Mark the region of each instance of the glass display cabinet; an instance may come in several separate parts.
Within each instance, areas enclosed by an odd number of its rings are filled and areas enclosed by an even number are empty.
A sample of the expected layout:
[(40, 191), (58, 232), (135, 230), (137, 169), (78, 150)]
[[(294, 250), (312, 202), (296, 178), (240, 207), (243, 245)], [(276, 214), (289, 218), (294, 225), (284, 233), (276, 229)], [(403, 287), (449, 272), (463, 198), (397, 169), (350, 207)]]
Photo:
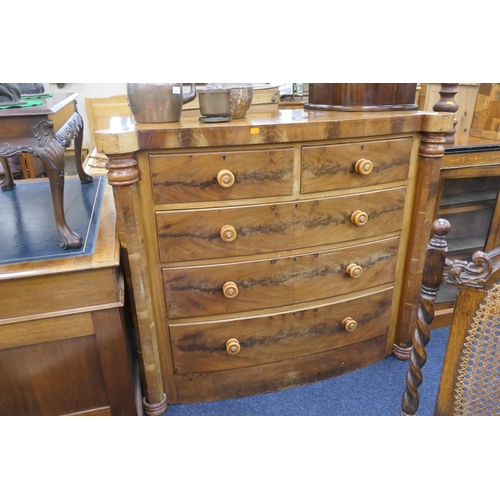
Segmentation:
[[(437, 209), (435, 218), (441, 217), (449, 220), (451, 227), (448, 237), (449, 259), (471, 260), (476, 250), (489, 251), (500, 244), (500, 201), (498, 196), (500, 188), (500, 141), (493, 141), (472, 137), (467, 137), (446, 148), (442, 163)], [(435, 304), (435, 317), (433, 328), (450, 325), (456, 291), (455, 287), (442, 286)]]

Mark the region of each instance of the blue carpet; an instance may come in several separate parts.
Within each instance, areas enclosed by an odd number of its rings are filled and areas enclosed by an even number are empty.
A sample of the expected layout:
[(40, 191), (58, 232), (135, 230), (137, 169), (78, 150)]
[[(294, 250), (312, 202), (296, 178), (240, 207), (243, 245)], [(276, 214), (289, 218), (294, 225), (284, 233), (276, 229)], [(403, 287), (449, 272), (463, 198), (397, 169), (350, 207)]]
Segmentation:
[(106, 180), (105, 176), (96, 176), (92, 183), (82, 184), (78, 177), (66, 177), (65, 181), (64, 196), (65, 216), (68, 226), (82, 237), (83, 241), (81, 248), (63, 249), (59, 246), (60, 239), (56, 225), (48, 179), (17, 181), (14, 190), (0, 191), (0, 212), (2, 216), (2, 222), (0, 226), (0, 264), (9, 264), (37, 260), (45, 260), (93, 253), (102, 201)]
[[(399, 414), (402, 396), (405, 389), (405, 378), (409, 363), (390, 356), (370, 366), (334, 378), (303, 386), (255, 396), (206, 403), (170, 405), (164, 416), (395, 416)], [(427, 361), (423, 368), (423, 382), (419, 388), (420, 402), (417, 416), (433, 416), (448, 334), (448, 328), (432, 330), (430, 341), (427, 346)]]

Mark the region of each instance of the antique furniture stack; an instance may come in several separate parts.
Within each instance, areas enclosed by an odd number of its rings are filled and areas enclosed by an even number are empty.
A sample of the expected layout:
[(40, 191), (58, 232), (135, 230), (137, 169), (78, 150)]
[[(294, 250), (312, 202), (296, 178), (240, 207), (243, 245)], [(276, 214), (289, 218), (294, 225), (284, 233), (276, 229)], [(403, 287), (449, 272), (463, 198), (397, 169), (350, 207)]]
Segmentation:
[[(120, 263), (120, 249), (116, 228), (116, 215), (111, 188), (103, 176), (94, 179), (94, 183), (102, 183), (104, 190), (100, 208), (96, 205), (88, 208), (92, 212), (100, 210), (93, 251), (85, 253), (58, 249), (58, 241), (47, 240), (46, 245), (56, 247), (52, 255), (34, 255), (33, 248), (44, 246), (23, 240), (23, 233), (38, 233), (44, 239), (44, 229), (27, 228), (32, 222), (22, 218), (23, 207), (5, 201), (12, 193), (2, 193), (2, 216), (9, 220), (9, 225), (18, 226), (9, 235), (20, 242), (22, 258), (7, 260), (3, 253), (0, 257), (0, 415), (21, 415), (42, 416), (65, 415), (138, 415), (143, 411), (137, 404), (136, 380), (124, 307), (125, 293), (123, 273)], [(46, 180), (25, 181), (30, 186), (46, 184)]]
[(187, 403), (243, 396), (290, 387), (331, 377), (377, 362), (398, 347), (398, 326), (413, 321), (416, 311), (424, 258), (434, 213), (445, 134), (453, 127), (453, 114), (410, 110), (362, 112), (293, 109), (247, 115), (245, 120), (203, 125), (196, 116), (184, 115), (178, 123), (147, 125), (125, 118), (111, 129), (95, 131), (96, 149), (108, 157), (108, 182), (113, 185), (120, 239), (128, 267), (144, 393), (144, 409), (150, 416), (164, 413), (169, 403)]
[[(76, 106), (76, 94), (59, 94), (42, 98), (38, 104), (24, 108), (10, 107), (0, 110), (0, 157), (7, 158), (27, 154), (40, 158), (49, 180), (29, 179), (15, 186), (6, 161), (0, 201), (2, 221), (0, 245), (0, 415), (136, 415), (143, 412), (137, 404), (136, 380), (129, 336), (124, 313), (125, 291), (112, 190), (103, 176), (95, 180), (84, 171), (81, 158), (83, 123)], [(65, 165), (64, 152), (74, 139), (78, 178), (73, 179), (77, 189), (65, 200)], [(67, 209), (77, 216), (73, 218), (84, 231), (77, 232), (70, 228), (66, 220)], [(52, 197), (53, 214), (50, 207)]]

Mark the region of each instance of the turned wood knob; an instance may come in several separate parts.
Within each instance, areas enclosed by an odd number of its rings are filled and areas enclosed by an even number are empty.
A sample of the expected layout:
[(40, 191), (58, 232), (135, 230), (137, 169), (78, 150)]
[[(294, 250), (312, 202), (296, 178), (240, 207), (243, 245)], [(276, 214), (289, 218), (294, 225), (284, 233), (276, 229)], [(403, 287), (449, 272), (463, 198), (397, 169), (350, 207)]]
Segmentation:
[(230, 225), (224, 225), (220, 230), (220, 236), (223, 241), (227, 242), (231, 242), (235, 240), (237, 236), (237, 233), (234, 227)]
[(234, 339), (229, 339), (226, 343), (226, 350), (229, 354), (234, 355), (235, 355), (239, 353), (241, 348), (238, 340), (233, 338)]
[(220, 186), (224, 188), (226, 188), (231, 187), (234, 183), (235, 179), (234, 175), (231, 171), (226, 169), (223, 169), (217, 173), (217, 180)]
[(226, 298), (231, 299), (235, 298), (238, 294), (239, 291), (237, 285), (233, 282), (225, 282), (222, 288), (223, 293)]
[(343, 320), (342, 325), (345, 329), (346, 331), (350, 332), (354, 331), (357, 327), (357, 322), (350, 317), (348, 317)]
[(373, 169), (373, 165), (372, 161), (365, 159), (361, 159), (356, 162), (355, 167), (356, 172), (362, 175), (367, 175), (371, 173)]
[(346, 271), (352, 278), (356, 278), (360, 276), (362, 273), (362, 267), (354, 263), (352, 263), (347, 267)]
[(368, 215), (364, 212), (360, 210), (356, 210), (351, 216), (351, 220), (354, 224), (359, 226), (363, 225), (367, 222), (368, 218)]

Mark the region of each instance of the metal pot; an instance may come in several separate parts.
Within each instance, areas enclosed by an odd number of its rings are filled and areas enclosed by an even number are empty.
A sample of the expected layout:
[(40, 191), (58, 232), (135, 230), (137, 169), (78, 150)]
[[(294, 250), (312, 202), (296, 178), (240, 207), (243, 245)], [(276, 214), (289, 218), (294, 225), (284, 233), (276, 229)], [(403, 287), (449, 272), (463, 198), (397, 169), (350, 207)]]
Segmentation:
[(202, 116), (201, 121), (209, 122), (216, 121), (231, 121), (230, 110), (230, 93), (229, 89), (217, 88), (204, 88), (198, 90), (200, 108), (200, 112)]
[(196, 87), (195, 83), (189, 84), (189, 91), (184, 94), (182, 83), (127, 83), (126, 87), (128, 99), (131, 111), (137, 123), (163, 123), (176, 122), (180, 121), (183, 104), (193, 101), (196, 96)]

